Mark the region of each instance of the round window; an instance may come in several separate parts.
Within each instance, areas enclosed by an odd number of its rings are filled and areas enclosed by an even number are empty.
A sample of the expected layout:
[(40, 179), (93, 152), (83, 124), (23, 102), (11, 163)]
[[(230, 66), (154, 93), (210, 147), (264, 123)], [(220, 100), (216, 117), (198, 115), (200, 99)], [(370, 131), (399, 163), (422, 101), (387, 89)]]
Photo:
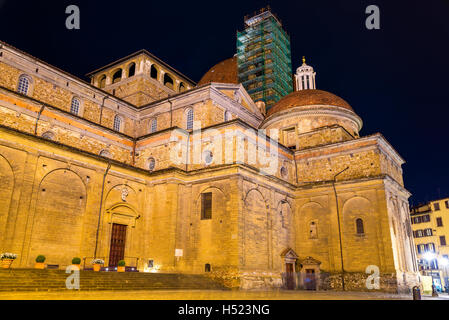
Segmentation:
[(203, 154), (203, 158), (206, 165), (210, 165), (213, 161), (213, 153), (210, 151), (205, 151)]
[(281, 172), (281, 176), (284, 178), (287, 178), (288, 174), (288, 169), (287, 171), (286, 167), (282, 166), (284, 167), (281, 167), (280, 172)]
[(152, 171), (155, 169), (155, 160), (154, 158), (150, 158), (148, 161), (149, 170)]

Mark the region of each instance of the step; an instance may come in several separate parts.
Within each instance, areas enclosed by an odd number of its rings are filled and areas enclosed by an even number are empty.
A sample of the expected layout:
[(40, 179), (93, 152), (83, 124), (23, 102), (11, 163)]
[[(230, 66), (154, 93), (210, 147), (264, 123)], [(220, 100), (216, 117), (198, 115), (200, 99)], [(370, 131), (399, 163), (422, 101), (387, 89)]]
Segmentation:
[[(127, 273), (105, 272), (80, 271), (80, 286), (82, 290), (90, 291), (95, 290), (155, 290), (168, 289), (172, 290), (189, 289), (227, 289), (203, 275), (199, 274), (152, 273), (125, 272)], [(63, 270), (14, 269), (10, 270), (0, 270), (0, 291), (4, 292), (9, 291), (57, 291), (66, 290), (66, 280), (69, 275)]]

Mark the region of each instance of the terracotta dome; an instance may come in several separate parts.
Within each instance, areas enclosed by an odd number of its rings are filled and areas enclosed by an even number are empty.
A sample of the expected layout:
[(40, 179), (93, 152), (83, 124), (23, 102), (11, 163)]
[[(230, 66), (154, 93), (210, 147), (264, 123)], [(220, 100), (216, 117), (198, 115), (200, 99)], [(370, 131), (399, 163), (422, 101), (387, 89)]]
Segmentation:
[(202, 78), (198, 83), (198, 87), (199, 86), (212, 82), (224, 83), (239, 84), (238, 78), (237, 57), (232, 58), (228, 59), (221, 62), (212, 67)]
[(272, 108), (267, 111), (267, 117), (275, 113), (295, 107), (301, 106), (316, 105), (328, 105), (340, 107), (347, 109), (353, 112), (355, 111), (352, 108), (346, 101), (339, 97), (329, 92), (320, 90), (299, 90), (301, 91), (296, 91), (284, 97), (275, 104)]

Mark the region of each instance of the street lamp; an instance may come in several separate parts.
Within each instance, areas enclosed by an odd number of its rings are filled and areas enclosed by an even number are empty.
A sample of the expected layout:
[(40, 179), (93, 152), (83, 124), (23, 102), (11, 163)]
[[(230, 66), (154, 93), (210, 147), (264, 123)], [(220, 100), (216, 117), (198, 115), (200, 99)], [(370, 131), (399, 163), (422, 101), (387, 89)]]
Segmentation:
[(426, 261), (430, 264), (430, 261), (434, 260), (436, 256), (434, 253), (430, 252), (426, 252), (423, 256)]
[[(432, 270), (431, 261), (434, 261), (436, 258), (437, 257), (435, 253), (428, 251), (430, 252), (426, 252), (423, 256), (424, 258), (427, 262), (431, 270)], [(432, 280), (432, 296), (437, 295), (435, 289), (436, 287), (433, 283), (433, 276), (436, 274), (432, 271), (429, 272), (431, 272)], [(439, 271), (438, 273), (438, 277), (440, 280), (441, 282), (441, 277)]]
[(444, 257), (438, 260), (440, 266), (441, 265), (443, 267), (444, 271), (444, 282), (445, 290), (448, 294), (449, 293), (449, 289), (448, 278), (447, 266), (449, 265), (449, 259)]

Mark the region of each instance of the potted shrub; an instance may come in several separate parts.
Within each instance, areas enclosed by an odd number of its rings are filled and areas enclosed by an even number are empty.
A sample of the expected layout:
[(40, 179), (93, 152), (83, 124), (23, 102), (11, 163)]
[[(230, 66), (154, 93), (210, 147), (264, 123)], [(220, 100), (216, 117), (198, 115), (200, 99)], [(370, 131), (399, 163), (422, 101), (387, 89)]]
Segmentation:
[(17, 254), (7, 253), (2, 253), (0, 256), (1, 264), (2, 268), (6, 269), (10, 268), (11, 265), (13, 261), (17, 258)]
[(118, 263), (117, 273), (118, 272), (125, 272), (126, 264), (124, 260), (120, 260)]
[(94, 259), (92, 262), (94, 271), (97, 272), (99, 272), (101, 270), (101, 266), (104, 265), (104, 260), (100, 259)]
[(36, 261), (35, 266), (36, 269), (45, 269), (45, 263), (44, 263), (46, 259), (47, 258), (43, 255), (38, 255), (35, 261)]
[(72, 259), (72, 265), (76, 267), (79, 271), (80, 269), (81, 259), (77, 257), (76, 257)]

